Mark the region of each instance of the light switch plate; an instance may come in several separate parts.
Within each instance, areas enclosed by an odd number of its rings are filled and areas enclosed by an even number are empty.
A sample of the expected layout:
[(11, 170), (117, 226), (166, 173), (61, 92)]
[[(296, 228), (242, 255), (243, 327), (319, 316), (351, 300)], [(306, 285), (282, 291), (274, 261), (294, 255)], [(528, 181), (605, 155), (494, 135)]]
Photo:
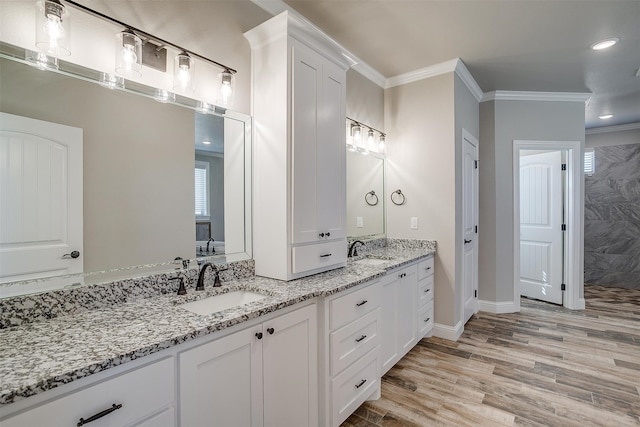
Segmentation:
[(356, 220), (356, 227), (359, 228), (363, 228), (363, 217), (357, 217)]
[(418, 229), (418, 217), (411, 217), (410, 222), (410, 229)]

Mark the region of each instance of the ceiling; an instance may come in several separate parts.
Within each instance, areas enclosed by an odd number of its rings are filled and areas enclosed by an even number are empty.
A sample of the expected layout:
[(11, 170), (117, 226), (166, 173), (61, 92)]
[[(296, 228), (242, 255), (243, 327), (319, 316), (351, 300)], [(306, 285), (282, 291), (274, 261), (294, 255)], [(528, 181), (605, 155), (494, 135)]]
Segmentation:
[[(387, 78), (434, 65), (456, 58), (461, 58), (483, 91), (589, 92), (593, 94), (586, 108), (586, 128), (640, 122), (640, 77), (635, 75), (640, 65), (640, 1), (606, 0), (498, 0), (284, 0), (287, 4), (301, 14), (352, 53)], [(622, 40), (608, 51), (592, 51), (589, 45), (609, 37), (618, 37)], [(598, 116), (605, 113), (613, 113), (614, 117), (604, 122)]]

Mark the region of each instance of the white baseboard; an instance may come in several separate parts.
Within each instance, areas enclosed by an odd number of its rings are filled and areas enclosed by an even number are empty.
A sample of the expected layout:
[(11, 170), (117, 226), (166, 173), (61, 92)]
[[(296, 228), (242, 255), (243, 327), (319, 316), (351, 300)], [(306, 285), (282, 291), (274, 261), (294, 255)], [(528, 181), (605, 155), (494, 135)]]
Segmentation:
[(487, 301), (479, 300), (478, 303), (479, 310), (496, 314), (509, 313), (519, 312), (520, 310), (519, 303), (517, 306), (513, 301), (499, 302)]
[(565, 307), (574, 310), (584, 310), (586, 306), (586, 303), (584, 298), (579, 298), (576, 303), (576, 306), (571, 306), (570, 304), (566, 304)]
[(454, 327), (446, 325), (435, 323), (433, 329), (433, 336), (445, 339), (452, 341), (457, 341), (462, 334), (464, 330), (464, 326), (460, 320)]

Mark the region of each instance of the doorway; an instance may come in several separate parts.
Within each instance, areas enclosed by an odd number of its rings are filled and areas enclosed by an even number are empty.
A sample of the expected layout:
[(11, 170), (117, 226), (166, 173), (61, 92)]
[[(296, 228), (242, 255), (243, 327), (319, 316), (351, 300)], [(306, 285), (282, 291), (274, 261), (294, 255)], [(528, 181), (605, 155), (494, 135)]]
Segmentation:
[(583, 276), (582, 203), (583, 199), (582, 172), (582, 151), (579, 141), (514, 141), (513, 161), (514, 227), (514, 305), (519, 306), (520, 295), (560, 304), (571, 309), (584, 309)]
[(463, 243), (462, 264), (462, 325), (466, 323), (478, 310), (477, 290), (478, 286), (478, 197), (479, 188), (478, 171), (478, 141), (463, 128), (462, 133), (462, 232)]

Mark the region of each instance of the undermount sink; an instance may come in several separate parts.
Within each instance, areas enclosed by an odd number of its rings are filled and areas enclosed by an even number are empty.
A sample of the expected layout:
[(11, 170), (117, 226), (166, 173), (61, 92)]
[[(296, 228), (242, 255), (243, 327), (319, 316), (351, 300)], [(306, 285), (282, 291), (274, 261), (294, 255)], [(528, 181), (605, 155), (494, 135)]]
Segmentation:
[(391, 260), (387, 259), (377, 258), (372, 257), (364, 258), (353, 262), (356, 264), (365, 265), (369, 265), (373, 266), (387, 263)]
[(264, 299), (266, 295), (254, 292), (241, 290), (237, 290), (213, 296), (199, 300), (180, 305), (178, 306), (199, 315), (208, 315), (217, 312), (244, 305)]

